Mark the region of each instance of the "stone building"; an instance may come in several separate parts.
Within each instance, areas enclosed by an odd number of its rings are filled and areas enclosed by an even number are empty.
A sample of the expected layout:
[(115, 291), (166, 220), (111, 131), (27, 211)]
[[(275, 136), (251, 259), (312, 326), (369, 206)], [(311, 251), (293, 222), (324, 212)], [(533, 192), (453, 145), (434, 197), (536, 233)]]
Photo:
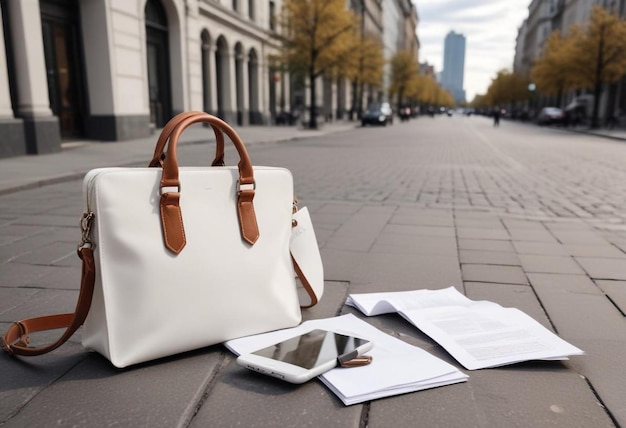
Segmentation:
[[(238, 126), (275, 123), (279, 115), (316, 102), (327, 110), (325, 114), (332, 118), (344, 118), (350, 103), (349, 82), (319, 80), (313, 83), (322, 86), (319, 100), (308, 100), (304, 89), (309, 83), (271, 67), (269, 57), (280, 49), (277, 19), (283, 0), (0, 0), (0, 136), (0, 157), (56, 152), (65, 140), (117, 141), (149, 136), (154, 129), (162, 127), (173, 115), (186, 110), (204, 110)], [(359, 2), (346, 1), (346, 7), (360, 2), (369, 30), (381, 32), (383, 0), (364, 0)], [(393, 27), (406, 28), (403, 21)]]
[[(546, 40), (552, 32), (558, 30), (565, 36), (573, 24), (585, 25), (589, 20), (593, 5), (599, 5), (619, 15), (622, 19), (626, 18), (626, 0), (532, 0), (529, 5), (529, 14), (527, 20), (519, 27), (514, 65), (514, 72), (530, 79), (531, 70), (535, 60), (541, 56)], [(603, 120), (613, 116), (622, 116), (622, 122), (626, 117), (626, 77), (619, 82), (610, 85), (606, 85), (601, 93), (599, 115)], [(593, 98), (592, 91), (587, 90), (569, 91), (562, 99), (560, 107), (568, 109), (582, 109), (584, 115), (589, 116)], [(555, 105), (557, 97), (543, 97), (539, 100), (541, 105)]]

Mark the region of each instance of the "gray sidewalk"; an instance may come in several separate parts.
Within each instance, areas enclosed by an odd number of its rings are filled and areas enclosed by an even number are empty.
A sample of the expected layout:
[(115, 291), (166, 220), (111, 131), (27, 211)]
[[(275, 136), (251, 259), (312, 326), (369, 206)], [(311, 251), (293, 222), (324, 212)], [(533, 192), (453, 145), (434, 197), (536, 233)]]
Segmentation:
[[(132, 165), (137, 166), (142, 165), (146, 167), (151, 158), (160, 129), (152, 135), (145, 138), (116, 142), (76, 141), (65, 143), (61, 152), (44, 155), (34, 155), (0, 159), (0, 194), (12, 192), (20, 189), (36, 187), (83, 177), (86, 172), (93, 168)], [(321, 125), (320, 130), (309, 130), (294, 126), (248, 126), (236, 127), (236, 130), (246, 145), (287, 141), (300, 138), (315, 137), (355, 129), (357, 122), (339, 121)], [(180, 141), (181, 145), (215, 141), (213, 131), (196, 124), (189, 127), (183, 134)], [(207, 156), (207, 165), (211, 162)]]

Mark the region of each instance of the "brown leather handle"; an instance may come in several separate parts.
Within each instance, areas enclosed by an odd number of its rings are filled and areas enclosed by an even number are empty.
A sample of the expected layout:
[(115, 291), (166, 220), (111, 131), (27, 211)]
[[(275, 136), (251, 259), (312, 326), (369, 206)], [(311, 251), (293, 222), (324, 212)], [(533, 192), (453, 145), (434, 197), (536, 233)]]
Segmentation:
[[(254, 173), (251, 161), (243, 142), (233, 128), (220, 119), (206, 113), (199, 112), (185, 115), (178, 119), (176, 124), (169, 136), (166, 155), (163, 164), (161, 183), (161, 197), (160, 206), (162, 229), (166, 247), (175, 254), (180, 253), (186, 244), (186, 239), (182, 214), (180, 207), (180, 191), (179, 170), (177, 156), (177, 147), (178, 141), (184, 129), (192, 124), (201, 122), (206, 123), (226, 134), (234, 145), (240, 157), (238, 165), (239, 175), (237, 209), (242, 239), (252, 245), (257, 241), (259, 234), (253, 203), (255, 188)], [(177, 191), (164, 191), (168, 187), (177, 187)]]
[[(170, 138), (172, 132), (179, 123), (186, 118), (205, 113), (201, 111), (189, 111), (181, 113), (170, 119), (161, 132), (156, 145), (153, 157), (149, 164), (149, 167), (162, 167), (165, 156), (164, 150), (167, 143)], [(215, 126), (211, 125), (215, 135), (216, 141), (216, 154), (211, 166), (224, 166), (224, 136), (222, 131)]]

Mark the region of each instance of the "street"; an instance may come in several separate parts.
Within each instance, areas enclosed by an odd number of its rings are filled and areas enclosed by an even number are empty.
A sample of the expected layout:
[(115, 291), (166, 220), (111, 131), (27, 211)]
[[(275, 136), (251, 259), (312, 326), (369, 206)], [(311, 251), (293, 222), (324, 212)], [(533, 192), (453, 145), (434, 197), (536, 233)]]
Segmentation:
[[(456, 116), (415, 119), (385, 127), (357, 127), (318, 137), (247, 145), (254, 165), (283, 166), (291, 170), (300, 205), (309, 207), (324, 262), (326, 289), (320, 306), (304, 311), (305, 320), (358, 312), (342, 305), (348, 293), (456, 287), (474, 300), (487, 300), (518, 308), (587, 353), (567, 361), (531, 362), (496, 369), (469, 371), (469, 382), (345, 407), (317, 381), (297, 388), (240, 371), (227, 351), (217, 346), (124, 371), (113, 370), (105, 359), (82, 350), (78, 336), (54, 353), (17, 363), (3, 353), (0, 357), (0, 426), (88, 425), (155, 426), (266, 426), (399, 426), (486, 427), (515, 426), (603, 427), (626, 426), (626, 322), (626, 143), (554, 128), (504, 121), (496, 128), (488, 118)], [(80, 180), (72, 180), (0, 195), (0, 327), (4, 331), (12, 320), (73, 310), (81, 267), (74, 251), (80, 237), (77, 222), (84, 208)], [(371, 324), (458, 366), (437, 344), (395, 315), (366, 318)], [(214, 145), (190, 144), (179, 147), (180, 165), (210, 165)], [(227, 147), (226, 164), (236, 164), (236, 151)], [(42, 341), (54, 338), (54, 333), (42, 335)]]

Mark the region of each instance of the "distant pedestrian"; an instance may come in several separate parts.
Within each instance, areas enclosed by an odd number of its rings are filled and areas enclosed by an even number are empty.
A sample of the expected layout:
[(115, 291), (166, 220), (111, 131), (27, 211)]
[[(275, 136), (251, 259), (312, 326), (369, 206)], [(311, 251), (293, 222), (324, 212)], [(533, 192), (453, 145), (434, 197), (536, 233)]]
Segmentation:
[(493, 111), (494, 127), (499, 127), (500, 117), (501, 112), (499, 107), (496, 107)]

